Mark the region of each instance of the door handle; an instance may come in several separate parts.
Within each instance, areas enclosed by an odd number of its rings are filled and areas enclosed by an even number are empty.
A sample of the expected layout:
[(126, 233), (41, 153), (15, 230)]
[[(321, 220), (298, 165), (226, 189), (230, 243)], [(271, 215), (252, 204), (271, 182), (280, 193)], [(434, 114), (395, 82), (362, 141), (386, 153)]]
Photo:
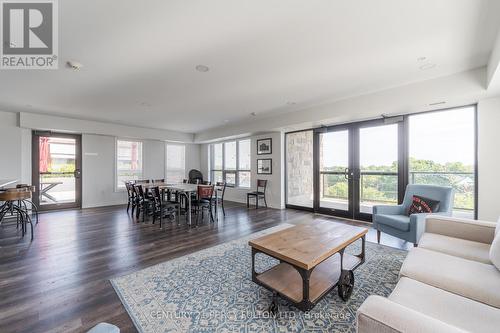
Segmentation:
[(80, 178), (81, 174), (81, 170), (77, 169), (75, 169), (74, 173), (74, 177), (76, 178)]
[(344, 172), (345, 174), (344, 173), (345, 179), (347, 179), (348, 181), (350, 174), (349, 168), (345, 168)]

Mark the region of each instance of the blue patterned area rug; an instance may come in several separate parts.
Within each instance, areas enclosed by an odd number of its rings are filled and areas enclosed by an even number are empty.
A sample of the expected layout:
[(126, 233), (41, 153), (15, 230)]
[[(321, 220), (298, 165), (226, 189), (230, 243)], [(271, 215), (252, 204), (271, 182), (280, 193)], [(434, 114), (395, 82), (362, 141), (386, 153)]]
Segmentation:
[[(279, 313), (275, 318), (267, 311), (272, 298), (271, 292), (251, 282), (251, 250), (247, 244), (249, 239), (256, 238), (292, 226), (285, 224), (256, 233), (241, 239), (223, 244), (141, 270), (134, 273), (111, 280), (114, 287), (139, 332), (304, 332), (308, 331), (321, 332), (355, 332), (356, 310), (369, 295), (375, 294), (385, 296), (389, 295), (397, 283), (399, 271), (407, 252), (368, 242), (366, 244), (366, 262), (355, 271), (355, 286), (351, 297), (347, 302), (341, 301), (335, 288), (317, 304), (315, 308), (308, 313), (304, 313), (280, 299)], [(277, 263), (274, 259), (259, 254), (256, 260), (257, 271), (262, 271)], [(361, 244), (352, 244), (346, 251), (359, 254)]]

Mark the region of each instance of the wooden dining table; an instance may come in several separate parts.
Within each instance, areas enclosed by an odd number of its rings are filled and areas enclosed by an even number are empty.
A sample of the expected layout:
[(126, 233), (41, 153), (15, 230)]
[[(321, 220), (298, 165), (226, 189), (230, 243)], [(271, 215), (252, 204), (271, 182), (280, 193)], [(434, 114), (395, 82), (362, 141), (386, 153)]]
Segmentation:
[[(158, 183), (152, 183), (140, 184), (146, 189), (154, 187), (158, 187), (163, 192), (168, 191), (172, 191), (184, 193), (188, 198), (188, 223), (190, 227), (192, 225), (191, 206), (191, 193), (197, 194), (198, 190), (198, 186), (208, 186), (201, 184), (194, 184), (182, 183), (178, 184), (164, 183), (156, 182)], [(218, 187), (214, 185), (215, 201), (215, 220), (219, 221), (218, 220)]]

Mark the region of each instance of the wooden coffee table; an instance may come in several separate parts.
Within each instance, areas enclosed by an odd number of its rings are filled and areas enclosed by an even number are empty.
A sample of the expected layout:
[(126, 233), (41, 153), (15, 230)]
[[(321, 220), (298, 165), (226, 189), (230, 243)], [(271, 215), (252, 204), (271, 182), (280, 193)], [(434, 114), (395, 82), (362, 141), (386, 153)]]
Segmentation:
[[(319, 221), (309, 224), (305, 224), (292, 227), (249, 241), (252, 251), (252, 280), (274, 293), (273, 301), (270, 307), (270, 312), (277, 312), (276, 296), (278, 295), (286, 299), (302, 311), (309, 311), (327, 294), (337, 286), (339, 295), (344, 301), (349, 299), (354, 286), (354, 276), (353, 271), (365, 261), (365, 236), (369, 229), (326, 221)], [(280, 260), (279, 264), (261, 273), (255, 272), (255, 256), (258, 252)], [(361, 239), (362, 247), (361, 253), (357, 255), (348, 254), (344, 252), (347, 246)]]

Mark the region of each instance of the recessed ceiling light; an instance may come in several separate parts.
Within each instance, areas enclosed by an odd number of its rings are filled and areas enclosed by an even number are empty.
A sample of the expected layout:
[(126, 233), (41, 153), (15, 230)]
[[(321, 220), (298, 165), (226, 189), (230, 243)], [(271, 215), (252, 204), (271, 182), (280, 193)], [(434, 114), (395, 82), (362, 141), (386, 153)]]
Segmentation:
[(425, 64), (419, 67), (420, 70), (428, 70), (436, 67), (436, 64), (428, 63), (430, 64)]
[(288, 101), (286, 104), (289, 106), (292, 106), (298, 104), (295, 102)]
[(417, 61), (421, 62), (427, 59), (428, 58), (423, 56), (418, 58), (417, 57)]
[(147, 107), (151, 107), (151, 104), (147, 102), (142, 102), (141, 101), (140, 106)]
[(201, 72), (208, 72), (210, 70), (208, 66), (204, 65), (198, 65), (194, 68), (198, 71)]
[(229, 122), (229, 120), (225, 119), (227, 120), (224, 120), (225, 123)]

